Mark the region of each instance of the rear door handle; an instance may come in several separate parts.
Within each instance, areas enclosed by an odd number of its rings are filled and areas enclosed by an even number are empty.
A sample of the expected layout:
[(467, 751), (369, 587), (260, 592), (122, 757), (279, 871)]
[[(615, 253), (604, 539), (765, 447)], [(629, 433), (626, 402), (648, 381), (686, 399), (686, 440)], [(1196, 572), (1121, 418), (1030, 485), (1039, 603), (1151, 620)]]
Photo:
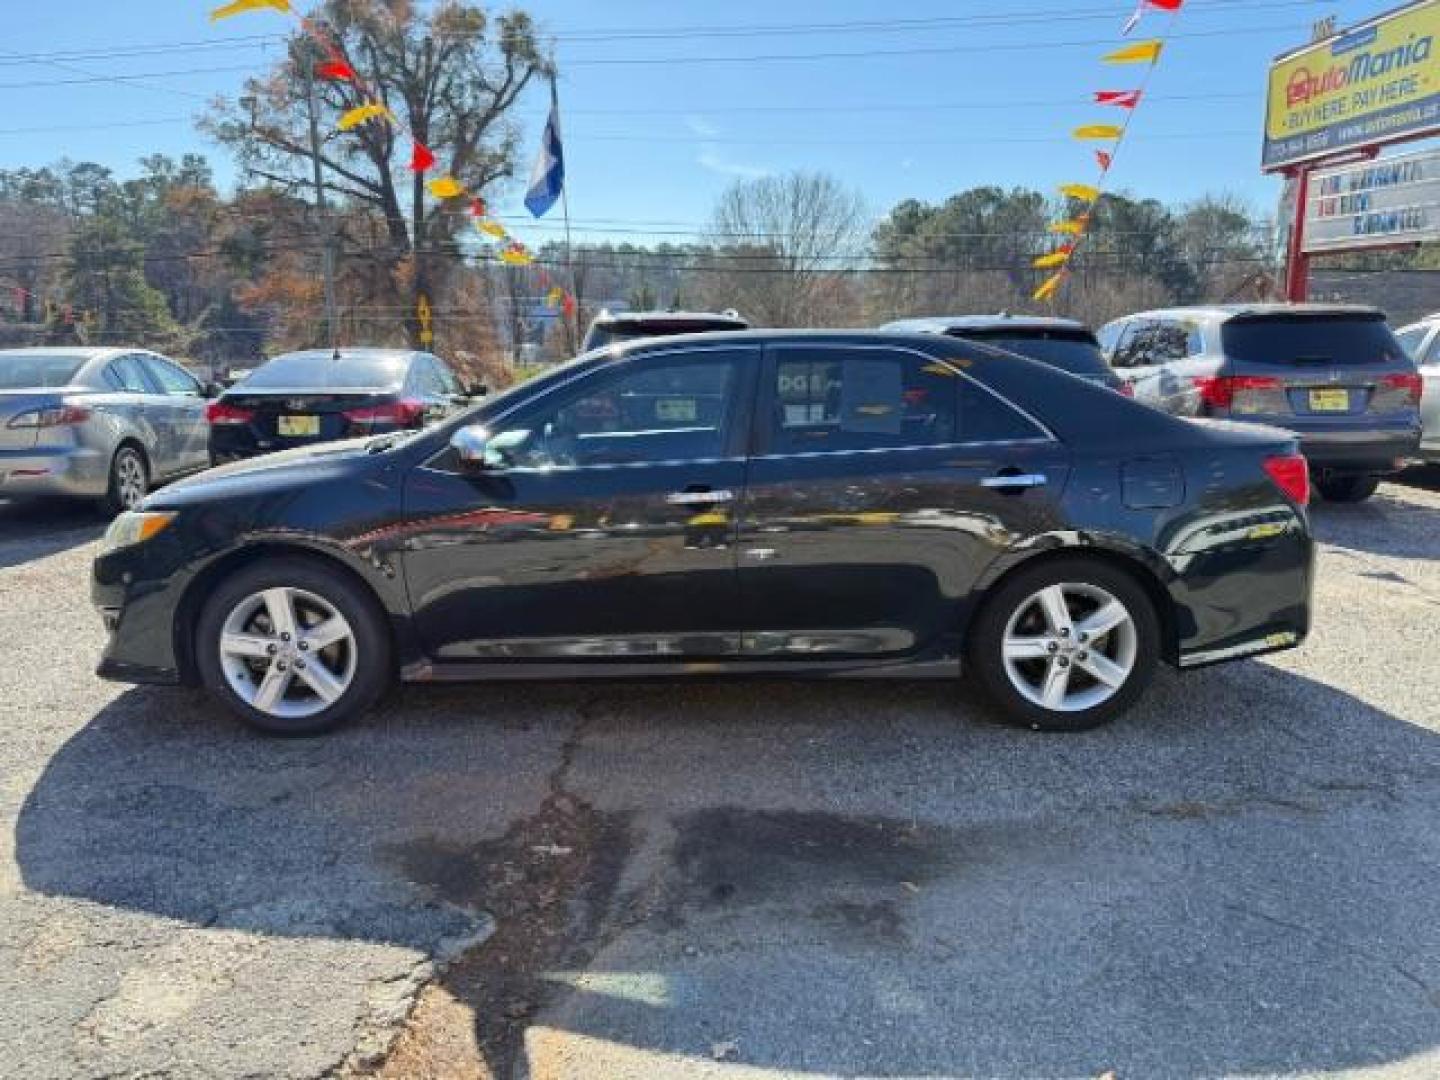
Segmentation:
[(665, 501), (670, 505), (675, 506), (697, 506), (731, 502), (735, 499), (732, 491), (722, 490), (705, 490), (701, 491), (693, 490), (668, 494)]
[(1048, 482), (1048, 478), (1045, 474), (1035, 473), (1002, 474), (986, 478), (981, 481), (981, 486), (989, 489), (1006, 490), (1021, 490), (1045, 486)]

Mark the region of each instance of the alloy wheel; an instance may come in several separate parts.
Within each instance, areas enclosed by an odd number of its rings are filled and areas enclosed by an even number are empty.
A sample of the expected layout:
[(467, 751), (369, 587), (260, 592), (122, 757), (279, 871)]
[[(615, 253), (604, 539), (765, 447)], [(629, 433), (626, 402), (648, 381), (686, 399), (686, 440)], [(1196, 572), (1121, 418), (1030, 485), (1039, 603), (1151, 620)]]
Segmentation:
[(315, 593), (296, 588), (276, 587), (250, 594), (235, 605), (223, 623), (218, 643), (222, 671), (233, 690), (247, 705), (270, 716), (285, 719), (302, 719), (318, 715), (341, 698), (354, 681), (359, 659), (354, 629), (334, 605)]
[(1037, 591), (1017, 606), (1006, 626), (1002, 640), (1004, 670), (1013, 687), (1032, 704), (1056, 712), (1081, 712), (1103, 704), (1118, 693), (1133, 673), (1138, 653), (1138, 634), (1132, 613), (1113, 594), (1095, 584), (1055, 583)]
[(139, 505), (146, 495), (147, 481), (145, 466), (139, 455), (133, 450), (127, 448), (120, 451), (115, 460), (114, 467), (114, 486), (118, 503), (123, 510), (130, 510)]

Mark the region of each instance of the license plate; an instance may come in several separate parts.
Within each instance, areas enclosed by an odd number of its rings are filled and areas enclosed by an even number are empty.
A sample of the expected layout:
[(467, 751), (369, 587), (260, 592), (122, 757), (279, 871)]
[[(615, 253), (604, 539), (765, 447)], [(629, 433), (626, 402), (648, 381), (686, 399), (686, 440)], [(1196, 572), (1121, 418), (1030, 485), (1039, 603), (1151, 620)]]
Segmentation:
[(320, 432), (320, 418), (316, 416), (279, 416), (277, 427), (277, 434), (281, 436), (294, 437), (303, 437), (318, 436)]
[(1350, 408), (1350, 396), (1348, 390), (1324, 389), (1314, 389), (1309, 392), (1309, 402), (1311, 410), (1317, 412), (1348, 412)]

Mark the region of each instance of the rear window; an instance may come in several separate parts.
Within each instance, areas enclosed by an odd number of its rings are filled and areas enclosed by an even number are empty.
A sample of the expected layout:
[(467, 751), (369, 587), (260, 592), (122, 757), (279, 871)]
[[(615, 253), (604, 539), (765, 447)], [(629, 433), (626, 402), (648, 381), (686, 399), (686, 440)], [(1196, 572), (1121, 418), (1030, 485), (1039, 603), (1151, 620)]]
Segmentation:
[(1383, 319), (1378, 316), (1309, 315), (1237, 319), (1226, 323), (1222, 330), (1223, 351), (1229, 359), (1240, 364), (1273, 365), (1360, 365), (1407, 362), (1406, 354)]
[(404, 358), (342, 355), (338, 361), (329, 351), (283, 355), (272, 360), (246, 377), (241, 385), (242, 389), (392, 389), (403, 383), (408, 364)]
[(966, 332), (952, 335), (963, 339), (976, 341), (1025, 356), (1072, 374), (1091, 377), (1108, 375), (1109, 368), (1094, 337), (1087, 332), (1051, 330), (1018, 332), (1013, 330), (998, 331)]
[(86, 357), (70, 355), (38, 355), (18, 353), (0, 353), (0, 389), (9, 390), (55, 388), (68, 386), (86, 361)]

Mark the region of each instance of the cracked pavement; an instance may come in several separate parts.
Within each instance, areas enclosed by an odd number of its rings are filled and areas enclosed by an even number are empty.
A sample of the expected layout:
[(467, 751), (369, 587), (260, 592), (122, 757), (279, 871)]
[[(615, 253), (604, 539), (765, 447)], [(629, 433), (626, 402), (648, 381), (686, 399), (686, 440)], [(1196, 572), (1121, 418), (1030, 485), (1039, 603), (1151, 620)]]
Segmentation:
[(520, 685), (404, 689), (363, 725), (306, 743), (255, 738), (192, 692), (103, 685), (90, 674), (103, 634), (86, 598), (88, 558), (100, 528), (82, 513), (0, 506), (0, 640), (5, 658), (0, 709), (0, 1073), (27, 1076), (313, 1077), (335, 1075), (479, 1077), (1082, 1076), (1437, 1076), (1440, 1057), (1440, 471), (1390, 484), (1369, 505), (1315, 508), (1323, 549), (1315, 634), (1300, 652), (1185, 675), (1163, 672), (1143, 705), (1107, 730), (1052, 738), (995, 726), (963, 685), (771, 683)]

